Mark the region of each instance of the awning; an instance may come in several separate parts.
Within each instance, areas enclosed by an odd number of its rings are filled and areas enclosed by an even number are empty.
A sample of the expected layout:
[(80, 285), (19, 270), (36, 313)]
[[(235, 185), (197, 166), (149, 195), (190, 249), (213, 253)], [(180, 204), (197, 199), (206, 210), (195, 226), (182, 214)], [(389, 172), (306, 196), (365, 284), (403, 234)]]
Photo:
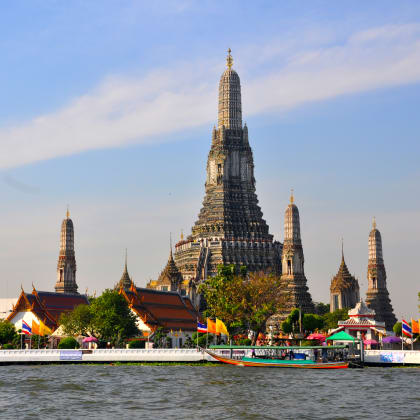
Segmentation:
[(354, 342), (355, 340), (356, 339), (352, 336), (343, 331), (334, 334), (326, 339), (328, 341), (350, 341)]

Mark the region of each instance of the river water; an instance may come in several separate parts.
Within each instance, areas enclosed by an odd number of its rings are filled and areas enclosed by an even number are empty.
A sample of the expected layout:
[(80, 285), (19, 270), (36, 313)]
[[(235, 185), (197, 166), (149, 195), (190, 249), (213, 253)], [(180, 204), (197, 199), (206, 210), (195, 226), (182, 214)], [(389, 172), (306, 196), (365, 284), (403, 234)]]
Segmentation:
[(325, 370), (312, 370), (245, 368), (226, 366), (154, 366), (121, 365), (45, 365), (41, 366), (0, 366), (0, 418), (11, 419), (53, 418), (58, 419), (136, 418), (157, 419), (357, 419), (420, 419), (420, 368), (372, 368), (329, 371)]

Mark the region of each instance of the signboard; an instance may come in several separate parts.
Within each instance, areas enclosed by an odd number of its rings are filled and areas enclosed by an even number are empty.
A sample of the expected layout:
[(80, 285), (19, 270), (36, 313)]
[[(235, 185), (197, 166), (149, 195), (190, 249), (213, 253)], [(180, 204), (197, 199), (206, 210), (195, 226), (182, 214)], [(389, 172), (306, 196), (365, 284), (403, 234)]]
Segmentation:
[(82, 351), (80, 350), (61, 350), (60, 353), (60, 360), (63, 361), (81, 361), (82, 359)]
[(402, 352), (396, 352), (390, 351), (388, 352), (381, 352), (380, 357), (380, 361), (386, 363), (404, 363), (404, 353)]

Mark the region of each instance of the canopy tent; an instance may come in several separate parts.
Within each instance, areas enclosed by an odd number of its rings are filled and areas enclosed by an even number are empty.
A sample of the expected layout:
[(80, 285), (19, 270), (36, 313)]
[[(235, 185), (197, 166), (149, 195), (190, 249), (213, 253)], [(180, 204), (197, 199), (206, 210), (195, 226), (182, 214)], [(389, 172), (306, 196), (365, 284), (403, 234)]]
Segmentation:
[(382, 343), (401, 343), (401, 338), (400, 338), (396, 336), (389, 336), (382, 339)]
[(378, 343), (379, 342), (373, 339), (366, 339), (368, 340), (364, 340), (364, 344), (367, 345), (377, 345)]
[(334, 334), (326, 339), (328, 341), (350, 341), (354, 342), (355, 340), (356, 339), (352, 336), (343, 331)]
[(320, 333), (313, 333), (306, 337), (307, 340), (313, 340), (324, 341), (325, 339), (325, 335)]

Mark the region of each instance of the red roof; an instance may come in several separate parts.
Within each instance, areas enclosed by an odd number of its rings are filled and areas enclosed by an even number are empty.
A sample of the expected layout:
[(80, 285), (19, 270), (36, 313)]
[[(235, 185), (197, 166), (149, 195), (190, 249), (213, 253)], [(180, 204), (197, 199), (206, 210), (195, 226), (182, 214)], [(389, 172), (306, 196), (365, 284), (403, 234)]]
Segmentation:
[(178, 292), (167, 292), (143, 288), (133, 288), (129, 291), (122, 291), (132, 308), (140, 317), (144, 318), (145, 322), (152, 327), (162, 327), (166, 329), (180, 329), (184, 330), (195, 331), (197, 326), (197, 320), (200, 316), (191, 303), (188, 298), (183, 298)]

